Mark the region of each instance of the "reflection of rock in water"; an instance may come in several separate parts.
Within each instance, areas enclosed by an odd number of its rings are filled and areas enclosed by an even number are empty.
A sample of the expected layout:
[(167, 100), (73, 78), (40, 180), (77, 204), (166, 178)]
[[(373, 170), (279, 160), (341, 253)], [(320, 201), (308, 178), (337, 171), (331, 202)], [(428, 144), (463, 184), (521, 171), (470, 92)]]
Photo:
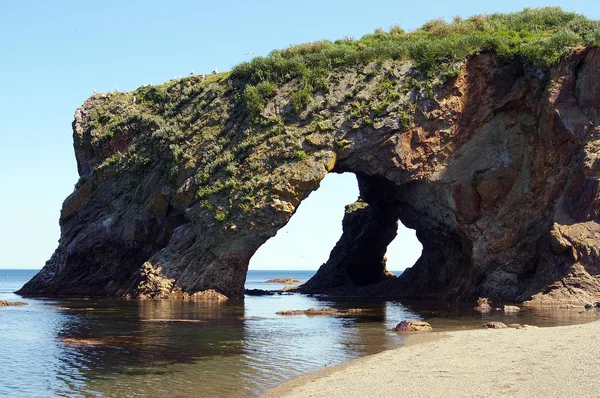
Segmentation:
[[(69, 302), (62, 311), (69, 316), (69, 321), (58, 333), (58, 339), (64, 352), (61, 358), (66, 368), (74, 370), (84, 382), (79, 388), (81, 393), (99, 392), (109, 396), (135, 394), (147, 389), (144, 396), (153, 396), (167, 386), (171, 395), (190, 387), (191, 374), (177, 376), (182, 370), (196, 372), (200, 375), (207, 374), (206, 364), (218, 357), (217, 363), (239, 362), (241, 342), (244, 338), (243, 317), (243, 307), (215, 301), (191, 302), (158, 300), (153, 301), (99, 301), (92, 311), (79, 311), (78, 302)], [(169, 373), (169, 380), (156, 380), (152, 375)], [(194, 363), (198, 361), (203, 364), (199, 369)], [(202, 391), (202, 386), (195, 386), (196, 391)], [(119, 375), (129, 375), (123, 380)], [(106, 375), (110, 375), (114, 379), (108, 380)], [(230, 356), (232, 361), (222, 359)], [(181, 395), (190, 395), (191, 390)]]
[[(307, 302), (321, 310), (299, 312), (306, 316), (277, 317), (282, 326), (269, 336), (268, 345), (262, 344), (269, 329), (274, 323), (246, 321), (245, 326), (244, 356), (245, 366), (249, 370), (245, 375), (249, 390), (263, 391), (265, 377), (259, 374), (268, 372), (269, 383), (275, 385), (312, 370), (316, 370), (358, 357), (376, 353), (386, 349), (394, 348), (401, 344), (402, 338), (383, 332), (382, 325), (386, 320), (387, 303), (383, 301), (355, 302), (325, 300), (321, 302), (317, 300)], [(275, 364), (285, 363), (285, 368)], [(286, 362), (286, 357), (294, 359)]]

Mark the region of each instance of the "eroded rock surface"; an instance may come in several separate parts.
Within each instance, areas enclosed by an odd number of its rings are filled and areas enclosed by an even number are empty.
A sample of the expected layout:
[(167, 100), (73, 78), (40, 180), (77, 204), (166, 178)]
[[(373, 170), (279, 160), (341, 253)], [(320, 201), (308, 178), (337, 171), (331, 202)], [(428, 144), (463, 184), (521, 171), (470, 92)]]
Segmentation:
[(404, 320), (397, 324), (392, 330), (396, 332), (414, 332), (431, 331), (432, 329), (431, 325), (427, 322), (423, 321), (408, 320)]
[[(409, 84), (421, 73), (409, 62), (389, 61), (337, 72), (302, 112), (295, 112), (290, 95), (300, 88), (296, 78), (278, 87), (260, 112), (260, 123), (253, 122), (235, 99), (240, 90), (238, 83), (220, 75), (204, 80), (196, 76), (154, 87), (142, 87), (134, 92), (94, 95), (77, 110), (73, 126), (75, 151), (81, 180), (62, 206), (60, 245), (42, 270), (19, 293), (29, 295), (86, 295), (148, 297), (201, 297), (205, 291), (242, 298), (248, 262), (256, 250), (286, 224), (302, 200), (315, 190), (328, 172), (353, 172), (357, 177), (362, 197), (346, 211), (343, 234), (327, 262), (303, 289), (314, 292), (337, 288), (356, 288), (363, 294), (467, 301), (483, 295), (497, 301), (541, 303), (582, 303), (600, 298), (600, 189), (600, 126), (598, 119), (600, 100), (600, 49), (581, 49), (548, 72), (513, 61), (507, 62), (489, 53), (466, 59), (457, 77), (436, 76), (436, 84), (426, 88)], [(385, 268), (384, 250), (394, 237), (398, 220), (415, 231), (424, 248), (421, 258), (398, 278), (390, 277)]]

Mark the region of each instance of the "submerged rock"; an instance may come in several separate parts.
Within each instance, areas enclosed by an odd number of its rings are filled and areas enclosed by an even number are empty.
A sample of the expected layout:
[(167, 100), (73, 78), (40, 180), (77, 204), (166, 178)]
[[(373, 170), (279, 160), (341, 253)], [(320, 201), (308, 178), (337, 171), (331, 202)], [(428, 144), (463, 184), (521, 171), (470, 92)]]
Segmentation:
[(433, 329), (430, 324), (424, 321), (408, 320), (403, 320), (395, 326), (392, 330), (396, 332), (414, 332), (429, 331)]

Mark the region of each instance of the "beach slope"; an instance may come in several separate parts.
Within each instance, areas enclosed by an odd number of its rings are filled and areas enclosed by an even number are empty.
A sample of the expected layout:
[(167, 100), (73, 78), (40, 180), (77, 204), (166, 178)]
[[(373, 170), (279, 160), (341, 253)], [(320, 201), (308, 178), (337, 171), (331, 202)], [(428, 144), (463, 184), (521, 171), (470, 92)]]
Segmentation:
[(586, 324), (547, 328), (527, 327), (522, 329), (478, 330), (450, 332), (441, 334), (429, 333), (422, 344), (410, 344), (423, 337), (410, 336), (408, 346), (362, 358), (334, 367), (300, 377), (267, 392), (264, 397), (387, 397), (392, 396), (451, 397), (596, 397), (600, 396), (600, 320)]

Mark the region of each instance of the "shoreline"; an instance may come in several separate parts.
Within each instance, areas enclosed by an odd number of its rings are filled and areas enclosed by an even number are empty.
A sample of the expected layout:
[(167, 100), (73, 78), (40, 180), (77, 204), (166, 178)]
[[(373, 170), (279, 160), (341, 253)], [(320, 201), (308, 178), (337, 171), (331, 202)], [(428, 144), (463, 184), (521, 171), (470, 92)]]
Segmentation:
[(302, 375), (265, 392), (260, 396), (265, 398), (284, 397), (351, 397), (355, 396), (384, 397), (399, 395), (436, 397), (441, 396), (459, 396), (463, 397), (482, 396), (564, 397), (569, 396), (583, 397), (600, 395), (600, 380), (597, 373), (600, 368), (600, 319), (583, 324), (549, 327), (530, 326), (522, 329), (482, 329), (425, 333), (408, 335), (403, 346)]

